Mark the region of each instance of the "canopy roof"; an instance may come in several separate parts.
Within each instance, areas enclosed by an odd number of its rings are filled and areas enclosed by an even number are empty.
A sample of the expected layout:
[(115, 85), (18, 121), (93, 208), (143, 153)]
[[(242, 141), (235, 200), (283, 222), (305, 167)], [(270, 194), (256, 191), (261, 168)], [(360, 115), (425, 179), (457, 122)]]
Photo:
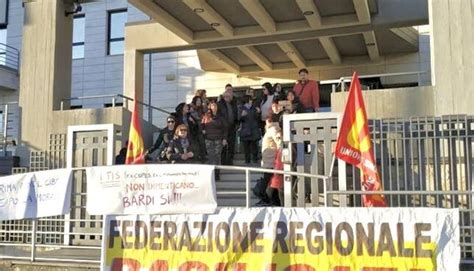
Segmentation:
[(225, 71), (237, 74), (270, 74), (276, 71), (290, 70), (305, 67), (336, 66), (377, 62), (386, 56), (412, 53), (418, 51), (418, 32), (412, 27), (428, 23), (427, 0), (406, 0), (388, 1), (366, 0), (181, 0), (130, 0), (128, 1), (159, 23), (190, 44), (188, 45), (158, 48), (151, 51), (158, 52), (197, 49), (203, 69), (207, 71)]

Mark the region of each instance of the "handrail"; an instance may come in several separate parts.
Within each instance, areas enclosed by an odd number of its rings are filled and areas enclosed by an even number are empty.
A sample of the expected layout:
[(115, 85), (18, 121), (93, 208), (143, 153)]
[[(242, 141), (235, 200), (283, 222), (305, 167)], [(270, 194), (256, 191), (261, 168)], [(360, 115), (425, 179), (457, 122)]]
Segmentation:
[[(140, 104), (148, 107), (161, 112), (163, 113), (170, 114), (171, 112), (165, 110), (151, 105), (152, 104), (148, 104), (141, 101), (136, 101)], [(124, 95), (118, 94), (117, 95), (117, 96), (131, 101), (134, 101), (134, 99)]]
[(0, 43), (0, 57), (1, 55), (0, 62), (0, 66), (2, 66), (15, 70), (17, 73), (19, 69), (20, 59), (20, 51), (17, 49), (13, 47), (3, 43)]
[[(359, 79), (369, 78), (380, 77), (392, 77), (399, 76), (416, 75), (421, 76), (419, 75), (427, 73), (427, 71), (414, 71), (412, 72), (406, 72), (388, 73), (374, 74), (362, 75), (358, 75)], [(337, 79), (327, 80), (323, 80), (319, 82), (319, 83), (323, 85), (332, 84), (337, 84), (336, 87), (341, 86), (341, 91), (343, 92), (345, 91), (345, 87), (343, 83), (351, 81), (352, 77), (348, 76), (344, 76), (346, 77), (341, 77)]]
[(216, 165), (215, 167), (216, 169), (231, 170), (243, 170), (241, 171), (247, 170), (257, 172), (266, 173), (270, 173), (296, 176), (300, 177), (317, 178), (325, 180), (328, 180), (330, 177), (322, 175), (312, 174), (297, 172), (280, 170), (270, 169), (260, 168), (250, 167), (232, 166), (228, 166)]
[[(250, 201), (251, 193), (251, 186), (250, 188), (251, 183), (250, 172), (269, 173), (280, 174), (285, 176), (284, 181), (288, 182), (292, 180), (286, 176), (293, 176), (310, 178), (314, 178), (323, 180), (324, 192), (328, 188), (326, 188), (328, 180), (332, 179), (332, 177), (321, 175), (312, 174), (297, 172), (280, 170), (260, 168), (253, 167), (231, 166), (219, 165), (215, 165), (215, 168), (221, 170), (236, 170), (245, 172), (245, 192), (239, 193), (240, 195), (245, 193), (246, 199), (246, 207), (249, 208), (251, 207), (251, 199)], [(229, 192), (220, 192), (216, 194), (222, 195), (226, 194), (231, 195), (229, 194), (236, 195), (235, 191)], [(85, 170), (90, 167), (73, 167), (72, 170)], [(327, 201), (325, 198), (324, 202), (326, 203)]]
[(7, 44), (1, 43), (0, 44), (1, 45), (2, 45), (6, 47), (7, 48), (9, 48), (17, 52), (18, 54), (19, 52), (20, 51), (16, 48)]
[[(60, 105), (61, 110), (64, 110), (64, 101), (83, 100), (91, 99), (108, 98), (112, 98), (112, 106), (115, 107), (116, 102), (116, 98), (121, 98), (127, 100), (134, 101), (134, 99), (124, 95), (120, 94), (110, 94), (106, 95), (102, 95), (82, 96), (67, 98), (65, 98), (61, 100), (61, 107)], [(151, 105), (152, 104), (145, 103), (141, 101), (136, 101), (140, 104), (147, 107), (166, 114), (172, 113), (168, 111)]]

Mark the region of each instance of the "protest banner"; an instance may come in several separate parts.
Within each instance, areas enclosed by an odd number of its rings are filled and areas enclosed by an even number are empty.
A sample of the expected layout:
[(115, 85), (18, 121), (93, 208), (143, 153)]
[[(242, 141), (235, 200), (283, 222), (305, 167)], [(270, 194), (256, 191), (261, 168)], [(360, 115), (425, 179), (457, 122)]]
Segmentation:
[(213, 213), (217, 207), (214, 179), (214, 167), (206, 165), (124, 165), (122, 166), (112, 166), (87, 168), (87, 210), (89, 214), (96, 215), (119, 214), (166, 214), (189, 213)]
[(8, 176), (0, 178), (0, 220), (8, 220), (54, 216), (69, 213), (70, 208), (71, 182), (72, 171), (69, 169), (56, 169)]
[(178, 270), (212, 270), (223, 271), (228, 270), (253, 271), (272, 270), (339, 271), (405, 271), (457, 270), (460, 260), (459, 233), (459, 214), (457, 209), (414, 208), (255, 208), (248, 209), (224, 208), (218, 210), (215, 214), (203, 215), (109, 216), (105, 218), (101, 270), (157, 271)]

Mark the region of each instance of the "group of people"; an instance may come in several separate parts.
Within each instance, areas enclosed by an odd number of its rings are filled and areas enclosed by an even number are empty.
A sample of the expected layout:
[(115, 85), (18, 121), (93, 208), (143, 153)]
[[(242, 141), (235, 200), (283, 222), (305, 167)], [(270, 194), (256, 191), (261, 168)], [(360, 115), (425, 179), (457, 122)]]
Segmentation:
[[(218, 100), (211, 100), (207, 98), (206, 90), (202, 89), (196, 91), (191, 103), (181, 103), (175, 108), (175, 112), (167, 116), (167, 125), (161, 131), (154, 145), (146, 151), (148, 160), (158, 160), (165, 163), (206, 163), (216, 165), (232, 165), (234, 160), (235, 144), (238, 135), (244, 150), (245, 163), (257, 165), (260, 159), (262, 168), (281, 169), (282, 124), (283, 114), (319, 112), (319, 90), (316, 82), (308, 78), (308, 69), (300, 69), (299, 74), (300, 80), (285, 94), (280, 84), (263, 83), (263, 95), (258, 100), (253, 89), (248, 89), (240, 101), (236, 99), (232, 85), (227, 83), (224, 91)], [(265, 204), (280, 205), (279, 190), (281, 193), (282, 185), (281, 176), (270, 174), (264, 174), (261, 184), (266, 189), (257, 189), (253, 191)], [(216, 171), (216, 180), (220, 174)], [(261, 148), (258, 146), (261, 139)]]

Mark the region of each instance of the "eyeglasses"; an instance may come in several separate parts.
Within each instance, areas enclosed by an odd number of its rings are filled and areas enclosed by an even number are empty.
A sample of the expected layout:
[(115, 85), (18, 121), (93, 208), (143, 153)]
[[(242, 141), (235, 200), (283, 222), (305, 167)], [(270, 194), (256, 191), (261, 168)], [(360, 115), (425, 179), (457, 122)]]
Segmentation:
[(167, 121), (167, 123), (175, 123), (175, 121), (171, 120), (172, 121)]
[(181, 129), (178, 131), (183, 132), (187, 132), (187, 129)]

